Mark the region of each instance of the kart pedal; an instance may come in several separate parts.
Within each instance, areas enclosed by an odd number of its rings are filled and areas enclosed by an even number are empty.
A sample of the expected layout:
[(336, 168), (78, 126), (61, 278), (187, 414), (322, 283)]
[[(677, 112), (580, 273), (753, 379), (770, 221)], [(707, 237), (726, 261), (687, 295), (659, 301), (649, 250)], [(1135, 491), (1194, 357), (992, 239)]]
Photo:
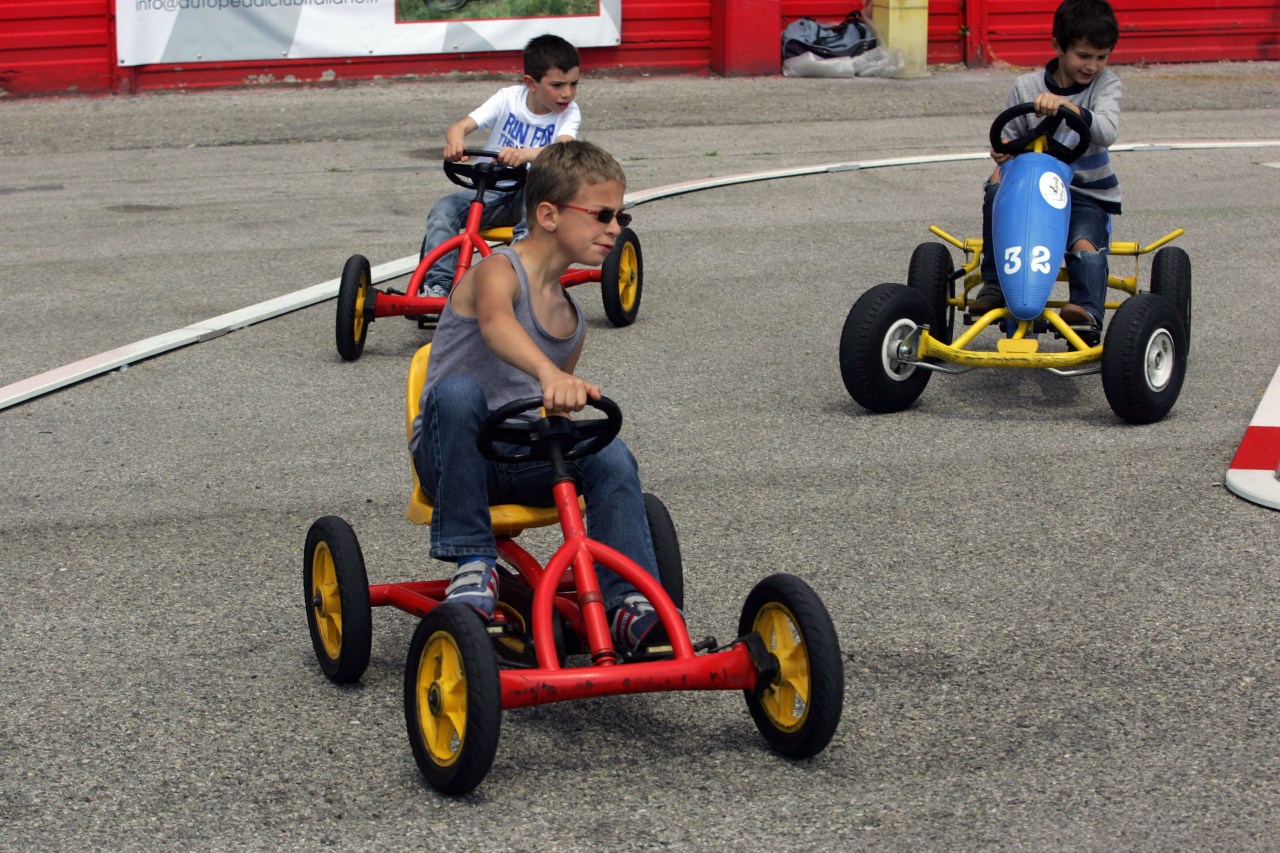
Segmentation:
[[(1084, 342), (1087, 346), (1092, 347), (1097, 346), (1101, 340), (1101, 330), (1097, 327), (1092, 325), (1070, 326)], [(1055, 331), (1055, 337), (1061, 340), (1065, 340), (1065, 337)]]
[(777, 658), (768, 648), (760, 634), (755, 630), (740, 639), (746, 646), (758, 673), (758, 677), (754, 692), (758, 696), (778, 679), (780, 672), (780, 664)]
[(642, 647), (634, 651), (622, 655), (623, 661), (631, 663), (664, 660), (670, 659), (675, 655), (671, 643), (662, 643)]

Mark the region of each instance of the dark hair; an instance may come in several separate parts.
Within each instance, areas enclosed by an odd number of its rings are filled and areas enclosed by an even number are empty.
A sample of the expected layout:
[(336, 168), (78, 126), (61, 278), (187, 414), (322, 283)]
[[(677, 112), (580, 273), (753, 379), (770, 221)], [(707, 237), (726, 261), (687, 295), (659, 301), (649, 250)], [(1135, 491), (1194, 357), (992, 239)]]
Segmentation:
[(534, 219), (534, 212), (540, 202), (569, 203), (585, 184), (597, 184), (612, 181), (619, 183), (625, 190), (626, 182), (625, 173), (619, 163), (607, 151), (592, 143), (579, 140), (567, 140), (546, 145), (533, 162), (525, 187), (525, 205), (530, 220)]
[(536, 82), (540, 82), (544, 75), (553, 68), (566, 72), (580, 66), (580, 58), (577, 50), (571, 43), (558, 36), (546, 34), (532, 38), (526, 45), (523, 53), (524, 73)]
[(1060, 50), (1067, 51), (1076, 41), (1083, 40), (1095, 48), (1109, 50), (1117, 43), (1119, 35), (1118, 23), (1112, 8), (1106, 0), (1064, 0), (1055, 11), (1052, 34)]

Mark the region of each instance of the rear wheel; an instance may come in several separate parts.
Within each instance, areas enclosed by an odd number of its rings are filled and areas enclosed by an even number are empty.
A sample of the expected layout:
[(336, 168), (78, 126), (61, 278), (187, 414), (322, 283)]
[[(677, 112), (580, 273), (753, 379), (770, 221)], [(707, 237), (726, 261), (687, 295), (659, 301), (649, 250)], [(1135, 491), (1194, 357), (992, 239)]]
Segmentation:
[(1191, 338), (1192, 282), (1190, 259), (1186, 252), (1178, 246), (1167, 246), (1157, 251), (1153, 259), (1151, 273), (1151, 292), (1166, 297), (1182, 319), (1186, 340), (1185, 352), (1189, 353)]
[(880, 284), (870, 289), (857, 300), (850, 311), (842, 331), (839, 350), (840, 370), (846, 388), (857, 403), (874, 412), (885, 413), (903, 410), (917, 399), (929, 381), (930, 372), (900, 360), (899, 344), (918, 328), (933, 321), (932, 310), (924, 296), (915, 290), (896, 284)]
[(907, 286), (923, 295), (933, 311), (933, 320), (931, 324), (931, 335), (942, 343), (951, 344), (954, 319), (954, 308), (948, 302), (954, 292), (953, 263), (950, 253), (944, 245), (934, 242), (920, 243), (913, 252), (908, 269)]
[(371, 644), (371, 611), (366, 570), (360, 546), (353, 530), (344, 520), (335, 516), (325, 516), (313, 523), (306, 537), (303, 571), (304, 592), (309, 630), (317, 658), (324, 673), (332, 682), (344, 684), (358, 681), (369, 664)]
[(772, 682), (744, 692), (749, 710), (758, 729), (774, 750), (789, 758), (802, 759), (818, 754), (832, 739), (841, 715), (844, 691), (843, 668), (837, 635), (828, 612), (815, 592), (803, 580), (789, 574), (775, 574), (757, 583), (744, 604), (739, 625), (739, 637), (757, 631), (777, 663), (777, 673)]
[(346, 262), (339, 284), (336, 314), (336, 345), (340, 356), (347, 361), (357, 360), (361, 355), (366, 341), (368, 324), (366, 320), (366, 300), (374, 298), (371, 283), (370, 263), (363, 255), (353, 255)]
[(613, 326), (627, 326), (634, 322), (638, 313), (643, 290), (643, 261), (638, 236), (629, 228), (623, 228), (616, 241), (613, 249), (606, 258), (601, 268), (601, 292), (606, 316)]
[(501, 692), (497, 660), (486, 630), (473, 611), (459, 604), (441, 604), (426, 615), (414, 633), (405, 669), (404, 706), (411, 749), (421, 773), (434, 788), (448, 795), (463, 795), (474, 789), (488, 773), (495, 755), (500, 732)]
[(646, 516), (656, 556), (660, 582), (676, 607), (684, 610), (684, 583), (682, 558), (674, 524), (665, 506), (657, 496), (645, 492), (643, 497)]
[(1151, 293), (1139, 293), (1122, 303), (1108, 326), (1103, 348), (1102, 375), (1104, 392), (1114, 412), (1123, 419), (1133, 424), (1148, 424), (1162, 419), (1174, 405), (1180, 393), (1186, 370), (1185, 345), (1186, 338), (1181, 316), (1165, 297)]

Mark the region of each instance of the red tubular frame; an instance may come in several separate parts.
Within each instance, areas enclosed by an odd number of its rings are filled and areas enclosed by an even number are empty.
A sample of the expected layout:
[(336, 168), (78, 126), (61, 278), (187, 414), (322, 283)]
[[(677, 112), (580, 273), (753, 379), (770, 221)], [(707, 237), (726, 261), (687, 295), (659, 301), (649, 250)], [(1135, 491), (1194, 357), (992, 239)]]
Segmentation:
[[(760, 673), (746, 645), (739, 642), (724, 650), (697, 656), (679, 612), (659, 581), (623, 554), (587, 536), (574, 481), (566, 479), (552, 486), (565, 540), (544, 568), (526, 551), (509, 538), (498, 539), (499, 552), (534, 590), (532, 633), (539, 666), (535, 669), (510, 669), (499, 672), (503, 710), (582, 698), (633, 693), (684, 690), (754, 690)], [(671, 641), (673, 659), (620, 665), (612, 644), (594, 564), (606, 566), (636, 587), (655, 607)], [(420, 617), (441, 603), (448, 584), (445, 580), (370, 585), (370, 606), (391, 605)], [(578, 634), (585, 634), (593, 666), (564, 668), (556, 657), (551, 615), (554, 606)]]

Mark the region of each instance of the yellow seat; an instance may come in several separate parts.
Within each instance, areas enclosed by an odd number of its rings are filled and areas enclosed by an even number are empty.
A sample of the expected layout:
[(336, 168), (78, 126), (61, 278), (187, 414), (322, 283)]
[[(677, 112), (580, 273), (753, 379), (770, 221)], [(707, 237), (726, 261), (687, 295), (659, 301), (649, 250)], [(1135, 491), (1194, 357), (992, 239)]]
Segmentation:
[[(492, 528), (496, 535), (513, 536), (525, 529), (554, 525), (559, 522), (558, 511), (553, 507), (536, 507), (512, 504), (501, 504), (490, 506)], [(419, 349), (413, 357), (408, 375), (406, 421), (407, 439), (411, 436), (413, 422), (419, 413), (420, 399), (427, 375), (431, 344), (427, 344)], [(410, 462), (413, 485), (412, 494), (405, 513), (411, 522), (418, 524), (429, 525), (432, 517), (432, 503), (422, 489), (412, 458)]]
[(510, 226), (484, 229), (480, 230), (480, 236), (491, 244), (496, 243), (510, 244), (514, 238), (514, 228)]

